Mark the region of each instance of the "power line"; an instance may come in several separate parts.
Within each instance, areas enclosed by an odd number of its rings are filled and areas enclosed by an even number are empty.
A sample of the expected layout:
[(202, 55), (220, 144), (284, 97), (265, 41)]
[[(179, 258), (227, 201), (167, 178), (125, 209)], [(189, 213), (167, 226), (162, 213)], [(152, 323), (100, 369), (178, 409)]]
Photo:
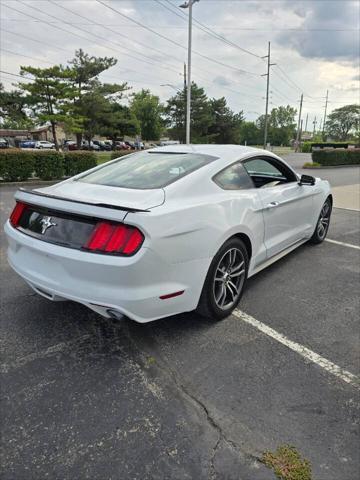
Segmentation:
[[(0, 31), (1, 32), (6, 32), (6, 33), (14, 35), (14, 36), (24, 38), (24, 39), (38, 43), (44, 46), (44, 42), (42, 41), (37, 40), (33, 38), (25, 36), (25, 35), (6, 30), (6, 29), (1, 28)], [(57, 46), (53, 46), (52, 47), (65, 52), (67, 52), (66, 53), (70, 51)], [(51, 46), (52, 45), (46, 44), (49, 46)]]
[[(68, 30), (58, 26), (49, 24), (46, 20), (40, 20), (41, 22), (51, 26), (53, 28), (58, 29), (67, 33), (78, 37), (89, 42), (93, 42), (93, 40), (85, 37), (73, 31)], [(125, 50), (125, 48), (120, 45), (105, 38), (91, 33), (84, 29), (78, 28), (78, 30), (83, 31), (87, 34), (97, 37), (103, 40), (108, 43), (112, 43), (119, 48)], [(147, 63), (150, 65), (157, 65), (141, 58), (137, 58), (133, 55), (126, 53), (122, 54), (136, 60)], [(6, 7), (19, 13), (32, 18), (36, 18), (31, 15), (24, 12), (8, 5), (5, 5)], [(30, 8), (43, 14), (56, 19), (56, 17), (48, 13), (44, 12), (40, 9), (32, 5)], [(163, 69), (169, 70), (173, 68), (171, 67), (160, 66), (160, 68), (165, 68)], [(112, 47), (106, 46), (110, 49), (118, 53), (118, 50), (116, 50)], [(28, 5), (20, 0), (16, 0), (20, 3), (26, 6)], [(61, 23), (69, 24), (69, 22), (64, 21)], [(147, 58), (143, 54), (137, 54)], [(99, 43), (96, 44), (100, 45)]]
[(27, 77), (21, 76), (23, 75), (16, 74), (9, 72), (1, 70), (0, 69), (0, 73), (5, 73), (3, 74), (10, 75), (16, 77), (18, 77), (22, 79), (25, 79), (30, 81), (34, 81), (34, 79)]
[[(228, 45), (235, 47), (243, 52), (260, 59), (262, 57), (248, 50), (229, 40), (216, 32), (209, 27), (205, 25), (198, 20), (193, 17), (193, 21), (198, 28), (214, 38), (218, 39)], [(183, 19), (186, 20), (186, 15), (181, 15), (177, 12), (163, 4), (160, 0), (156, 0), (157, 2), (169, 11)], [(174, 7), (172, 3), (168, 0), (164, 0), (172, 7)]]
[[(221, 88), (237, 95), (244, 95), (248, 97), (257, 98), (262, 98), (261, 96), (246, 92), (236, 90), (232, 89), (227, 86), (221, 86)], [(36, 60), (41, 61), (39, 59), (25, 55), (16, 52), (6, 51), (9, 53), (31, 59), (32, 60)], [(34, 39), (12, 32), (7, 32), (15, 34), (13, 35), (21, 36), (29, 40), (34, 41), (43, 45), (44, 43)], [(59, 47), (52, 44), (47, 43), (47, 45), (53, 48), (65, 51), (67, 51)], [(198, 76), (203, 82), (205, 81), (209, 86), (208, 79), (209, 78), (205, 78), (198, 75)], [(136, 83), (144, 83), (139, 81), (133, 80), (125, 80), (126, 81)], [(243, 90), (243, 85), (236, 82), (232, 82), (239, 85)], [(135, 70), (131, 70), (132, 72), (137, 73), (142, 73)], [(118, 78), (116, 77), (111, 77), (107, 74), (107, 78)], [(213, 79), (212, 85), (217, 85)], [(148, 80), (143, 81), (148, 84), (150, 83)], [(52, 65), (55, 65), (55, 63), (47, 62)], [(211, 74), (213, 73), (205, 71), (205, 73)], [(152, 83), (154, 85), (159, 85), (156, 83)], [(160, 82), (163, 79), (159, 79)]]
[[(158, 32), (127, 15), (114, 8), (101, 0), (95, 0), (99, 3), (121, 16), (138, 25), (142, 27), (146, 30), (163, 39), (171, 43), (184, 50), (187, 50), (185, 46)], [(241, 69), (224, 63), (207, 56), (197, 51), (192, 50), (194, 54), (195, 54), (211, 62), (227, 68), (229, 68), (238, 72), (255, 76), (258, 76), (258, 74)]]
[[(87, 18), (82, 15), (79, 14), (68, 8), (58, 5), (56, 1), (51, 0), (47, 0), (61, 8), (86, 20), (88, 20)], [(262, 98), (258, 96), (253, 94), (245, 93), (247, 96), (251, 96), (255, 98)], [(151, 48), (149, 49), (152, 50), (162, 53), (163, 55), (167, 55), (165, 53), (155, 49)], [(235, 93), (240, 94), (240, 93), (225, 87), (225, 89), (226, 89)], [(208, 74), (212, 75), (212, 73), (202, 69), (199, 70), (203, 70), (206, 74)], [(94, 25), (98, 25), (98, 26), (102, 27), (102, 25), (98, 23), (94, 23)], [(118, 33), (113, 30), (109, 30), (115, 33)], [(216, 84), (215, 83), (214, 80), (212, 83)], [(140, 44), (144, 46), (146, 45), (142, 44)], [(243, 87), (240, 83), (239, 86), (240, 84), (243, 89)]]
[[(320, 32), (356, 32), (360, 31), (360, 29), (356, 28), (347, 28), (349, 29), (335, 28), (331, 29), (325, 28), (318, 29), (312, 28), (278, 28), (233, 27), (218, 25), (210, 25), (206, 28), (214, 29), (242, 31), (271, 31), (269, 32), (279, 31)], [(137, 25), (133, 25), (113, 23), (102, 23), (101, 25), (104, 27), (133, 28), (143, 28)], [(186, 29), (186, 26), (173, 25), (169, 24), (170, 25), (156, 25), (156, 28), (161, 29)], [(97, 24), (90, 21), (85, 22), (70, 22), (68, 23), (75, 26), (80, 25), (86, 26), (95, 25)], [(7, 22), (16, 22), (23, 23), (26, 21), (21, 19), (11, 18), (3, 18), (0, 20)], [(39, 22), (39, 20), (32, 20), (32, 22)], [(51, 23), (62, 23), (60, 22), (48, 22)], [(146, 25), (150, 27), (155, 25)]]
[[(108, 28), (107, 29), (111, 32), (128, 40), (145, 48), (149, 51), (153, 51), (162, 55), (166, 57), (166, 53), (153, 47), (132, 39), (128, 36), (118, 32), (115, 30)], [(84, 19), (88, 21), (90, 19), (68, 8), (58, 4), (55, 0), (48, 0), (48, 2), (52, 3), (58, 7), (72, 14)], [(103, 24), (95, 22), (92, 22), (90, 25), (100, 26), (98, 27), (104, 28)], [(150, 57), (144, 56), (150, 60), (163, 63), (161, 60), (157, 60)], [(137, 52), (133, 50), (129, 50), (141, 55), (145, 56), (141, 52)]]
[(19, 56), (26, 58), (28, 58), (32, 60), (34, 60), (52, 65), (56, 65), (52, 62), (51, 62), (38, 58), (36, 58), (26, 55), (11, 51), (6, 49), (0, 48), (0, 51), (14, 55)]
[[(194, 18), (193, 19), (195, 26), (209, 35), (219, 40), (224, 42), (226, 44), (234, 47), (257, 58), (261, 59), (264, 58), (250, 51), (245, 49), (237, 44), (220, 35), (209, 27), (200, 22)], [(303, 91), (286, 73), (278, 64), (277, 67), (285, 77), (283, 79), (275, 70), (274, 74), (276, 75), (289, 86), (298, 90), (301, 92)], [(163, 4), (160, 0), (155, 1), (177, 16), (185, 20), (185, 16), (181, 15), (176, 11), (170, 8)], [(171, 7), (175, 7), (169, 0), (165, 0)]]

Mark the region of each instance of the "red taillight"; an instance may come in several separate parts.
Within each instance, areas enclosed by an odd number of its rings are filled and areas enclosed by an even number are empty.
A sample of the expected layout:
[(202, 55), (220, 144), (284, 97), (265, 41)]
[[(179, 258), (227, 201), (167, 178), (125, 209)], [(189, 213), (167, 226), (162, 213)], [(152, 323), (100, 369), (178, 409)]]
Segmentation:
[(144, 238), (143, 234), (136, 228), (125, 225), (118, 225), (105, 222), (99, 222), (96, 226), (89, 240), (84, 248), (93, 251), (97, 251), (105, 253), (121, 254), (129, 256), (135, 253), (139, 249), (143, 242)]
[(17, 202), (11, 214), (10, 218), (10, 222), (14, 227), (18, 226), (20, 219), (27, 205), (21, 202)]

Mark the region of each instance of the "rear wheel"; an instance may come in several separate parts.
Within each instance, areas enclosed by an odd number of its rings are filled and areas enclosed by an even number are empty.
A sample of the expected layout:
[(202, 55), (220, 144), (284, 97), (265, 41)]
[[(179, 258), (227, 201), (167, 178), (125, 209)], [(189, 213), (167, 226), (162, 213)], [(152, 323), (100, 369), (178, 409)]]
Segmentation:
[(310, 240), (311, 243), (316, 244), (322, 243), (325, 239), (328, 231), (332, 209), (332, 204), (330, 198), (327, 198), (321, 210), (319, 218), (314, 232)]
[(247, 250), (243, 242), (239, 238), (234, 238), (227, 241), (220, 249), (214, 258), (210, 266), (203, 288), (197, 309), (197, 312), (204, 316), (219, 320), (224, 318), (231, 314), (238, 304), (242, 295), (247, 276), (249, 262)]

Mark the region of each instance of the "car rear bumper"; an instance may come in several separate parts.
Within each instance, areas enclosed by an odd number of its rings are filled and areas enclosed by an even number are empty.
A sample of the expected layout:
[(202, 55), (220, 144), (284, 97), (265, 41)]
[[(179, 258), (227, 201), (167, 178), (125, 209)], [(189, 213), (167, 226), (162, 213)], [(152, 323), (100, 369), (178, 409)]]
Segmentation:
[[(114, 316), (107, 310), (113, 310), (141, 323), (195, 309), (197, 305), (210, 260), (203, 259), (180, 263), (168, 263), (152, 249), (144, 247), (132, 257), (116, 257), (85, 252), (48, 243), (31, 237), (12, 227), (8, 221), (4, 227), (8, 240), (8, 261), (12, 268), (29, 283), (33, 289), (50, 300), (72, 300), (83, 304), (106, 317)], [(162, 301), (161, 296), (184, 290), (182, 295)]]

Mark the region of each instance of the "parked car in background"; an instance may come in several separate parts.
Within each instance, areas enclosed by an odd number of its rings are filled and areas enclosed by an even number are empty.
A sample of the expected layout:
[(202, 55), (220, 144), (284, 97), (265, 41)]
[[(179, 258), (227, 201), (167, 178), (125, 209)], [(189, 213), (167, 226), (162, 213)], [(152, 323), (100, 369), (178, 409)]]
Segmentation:
[(35, 144), (35, 148), (40, 149), (54, 149), (56, 144), (48, 141), (36, 141)]
[(159, 145), (160, 146), (166, 146), (179, 145), (180, 143), (180, 141), (167, 140), (165, 141), (161, 141)]
[(87, 150), (100, 151), (100, 147), (92, 141), (83, 140), (81, 144), (81, 149), (83, 150)]
[(9, 148), (9, 144), (7, 140), (4, 138), (0, 138), (0, 149), (2, 149)]
[(136, 148), (135, 143), (127, 141), (123, 142), (131, 149), (135, 150)]
[(67, 150), (71, 151), (74, 150), (78, 150), (77, 143), (77, 142), (69, 140), (65, 140), (64, 143), (64, 149)]
[(112, 149), (111, 145), (109, 145), (103, 141), (95, 140), (93, 140), (93, 144), (98, 146), (101, 152), (102, 151), (111, 151)]
[[(105, 317), (119, 319), (123, 315), (142, 323), (196, 309), (200, 314), (219, 320), (231, 314), (239, 302), (247, 279), (306, 242), (320, 244), (327, 237), (333, 201), (328, 182), (308, 175), (299, 175), (282, 159), (268, 151), (235, 145), (178, 145), (137, 152), (130, 156), (107, 163), (52, 186), (30, 191), (22, 189), (15, 194), (17, 203), (5, 228), (9, 243), (8, 256), (10, 265), (40, 295), (54, 301), (69, 299), (81, 303)], [(275, 289), (281, 290), (282, 285), (273, 269)], [(324, 261), (320, 250), (316, 255)]]
[(124, 142), (122, 141), (116, 141), (115, 144), (115, 150), (129, 150), (132, 148)]
[(145, 148), (145, 146), (143, 142), (136, 142), (134, 143), (135, 149), (140, 150), (144, 150)]
[(24, 149), (31, 148), (35, 148), (35, 144), (36, 142), (32, 140), (28, 140), (20, 142), (19, 147)]

